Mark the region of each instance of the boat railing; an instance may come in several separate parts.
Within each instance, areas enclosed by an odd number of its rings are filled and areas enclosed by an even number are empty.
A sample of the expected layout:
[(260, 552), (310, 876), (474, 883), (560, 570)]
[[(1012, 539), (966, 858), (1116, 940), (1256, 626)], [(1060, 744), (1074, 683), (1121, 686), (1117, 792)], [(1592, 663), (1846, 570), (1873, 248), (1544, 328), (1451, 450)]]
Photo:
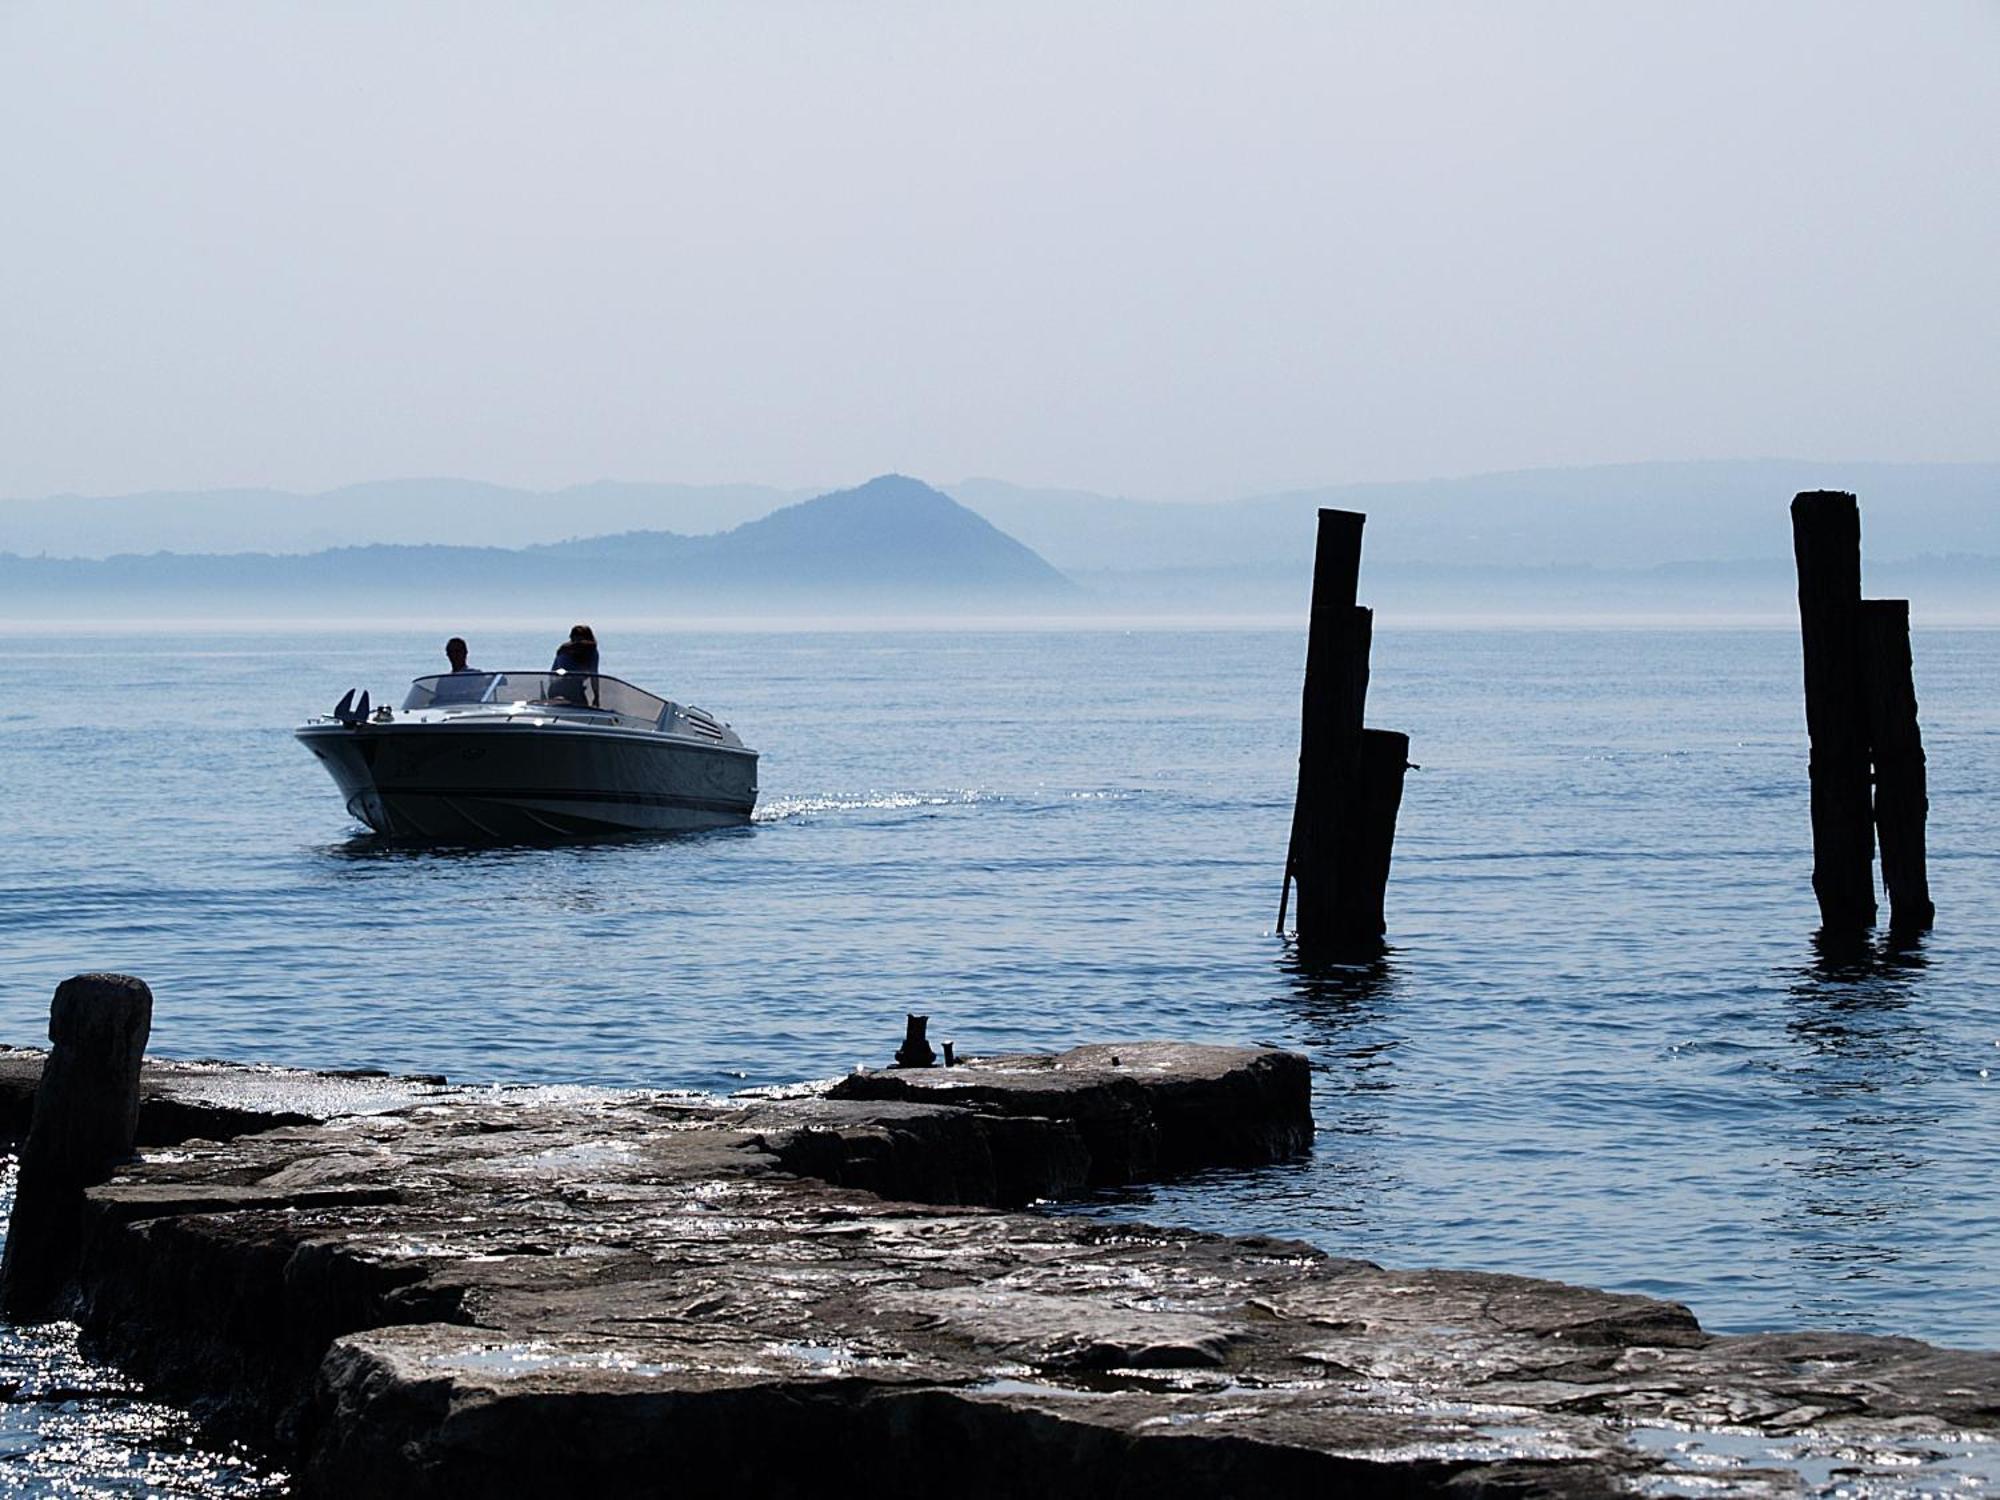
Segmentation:
[(593, 711), (646, 727), (660, 727), (666, 723), (672, 706), (665, 700), (614, 677), (597, 674), (561, 672), (489, 672), (467, 671), (421, 677), (413, 681), (401, 708), (408, 711), (459, 706), (545, 706), (558, 709)]

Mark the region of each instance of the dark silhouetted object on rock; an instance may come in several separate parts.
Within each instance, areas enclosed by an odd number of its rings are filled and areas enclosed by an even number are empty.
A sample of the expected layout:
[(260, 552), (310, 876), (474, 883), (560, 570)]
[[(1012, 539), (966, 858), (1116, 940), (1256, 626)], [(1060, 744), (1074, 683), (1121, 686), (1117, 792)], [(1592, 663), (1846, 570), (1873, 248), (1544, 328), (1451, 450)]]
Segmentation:
[(906, 1018), (906, 1035), (895, 1055), (895, 1066), (927, 1068), (935, 1064), (935, 1053), (928, 1043), (926, 1035), (928, 1016), (909, 1014)]
[(74, 1275), (79, 1244), (84, 1189), (105, 1181), (132, 1152), (138, 1116), (140, 1067), (150, 1031), (152, 994), (143, 980), (116, 974), (83, 974), (64, 981), (55, 992), (50, 1018), (51, 1049), (36, 1092), (0, 1274), (0, 1305), (15, 1322), (46, 1319)]

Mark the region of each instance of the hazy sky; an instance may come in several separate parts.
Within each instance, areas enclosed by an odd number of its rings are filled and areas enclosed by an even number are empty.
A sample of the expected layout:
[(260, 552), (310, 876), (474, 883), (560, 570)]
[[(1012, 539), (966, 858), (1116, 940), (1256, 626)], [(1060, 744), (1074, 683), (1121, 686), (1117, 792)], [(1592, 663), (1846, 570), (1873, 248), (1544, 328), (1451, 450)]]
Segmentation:
[(1685, 457), (1995, 458), (2000, 443), (2000, 0), (1477, 3), (863, 3), (39, 4), (0, 0), (0, 495), (263, 484), (313, 489), (376, 476), (446, 473), (545, 486), (602, 476), (811, 486), (896, 468), (946, 482), (974, 473), (1162, 496), (1547, 464)]

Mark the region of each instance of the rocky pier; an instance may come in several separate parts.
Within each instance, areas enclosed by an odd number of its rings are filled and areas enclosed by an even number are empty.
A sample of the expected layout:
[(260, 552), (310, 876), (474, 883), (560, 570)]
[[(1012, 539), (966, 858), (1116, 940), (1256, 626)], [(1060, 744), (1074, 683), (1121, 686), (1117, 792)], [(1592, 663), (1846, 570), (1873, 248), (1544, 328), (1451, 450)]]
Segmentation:
[[(1310, 1147), (1307, 1064), (1281, 1051), (1145, 1042), (878, 1072), (734, 1098), (559, 1088), (476, 1088), (419, 1080), (151, 1060), (142, 1071), (136, 1159), (85, 1193), (74, 1284), (64, 1303), (92, 1349), (293, 1470), (300, 1495), (410, 1497), (673, 1493), (716, 1484), (746, 1495), (1017, 1496), (1796, 1494), (1992, 1474), (2000, 1454), (2000, 1356), (1841, 1333), (1714, 1337), (1681, 1305), (1511, 1276), (1386, 1269), (1281, 1240), (1208, 1235), (1037, 1212), (1035, 1203), (1196, 1168), (1270, 1163)], [(0, 1051), (0, 1128), (18, 1142), (29, 1121), (42, 1055)]]

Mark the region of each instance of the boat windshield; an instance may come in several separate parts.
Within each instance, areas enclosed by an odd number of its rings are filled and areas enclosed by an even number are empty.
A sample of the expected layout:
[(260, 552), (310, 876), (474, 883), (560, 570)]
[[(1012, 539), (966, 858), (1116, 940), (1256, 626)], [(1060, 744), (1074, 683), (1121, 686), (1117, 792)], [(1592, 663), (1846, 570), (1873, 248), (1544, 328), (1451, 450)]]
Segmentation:
[(614, 677), (560, 672), (511, 672), (491, 673), (471, 671), (421, 677), (414, 681), (402, 706), (406, 711), (458, 705), (541, 705), (559, 708), (593, 710), (649, 727), (660, 725), (669, 706), (665, 700)]

